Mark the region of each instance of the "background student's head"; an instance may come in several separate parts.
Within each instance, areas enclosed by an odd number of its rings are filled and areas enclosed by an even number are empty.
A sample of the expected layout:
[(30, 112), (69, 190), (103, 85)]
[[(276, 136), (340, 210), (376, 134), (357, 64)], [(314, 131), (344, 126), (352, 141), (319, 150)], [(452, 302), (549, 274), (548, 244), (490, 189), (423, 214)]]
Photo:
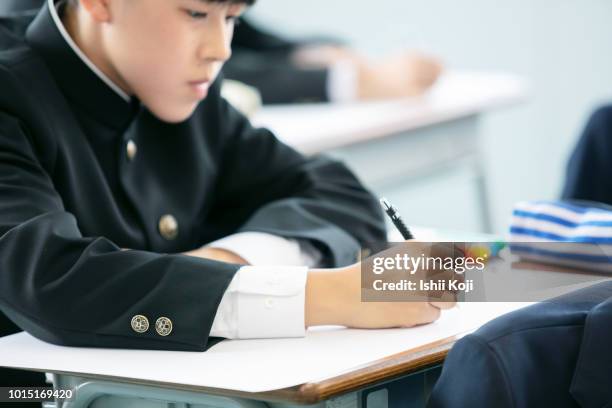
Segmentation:
[(169, 122), (179, 122), (188, 118), (202, 99), (206, 97), (210, 85), (218, 75), (224, 62), (231, 56), (231, 42), (235, 20), (253, 0), (69, 0), (69, 6), (64, 18), (64, 23), (74, 40), (90, 59), (108, 76), (127, 93), (138, 97), (147, 108), (160, 119)]

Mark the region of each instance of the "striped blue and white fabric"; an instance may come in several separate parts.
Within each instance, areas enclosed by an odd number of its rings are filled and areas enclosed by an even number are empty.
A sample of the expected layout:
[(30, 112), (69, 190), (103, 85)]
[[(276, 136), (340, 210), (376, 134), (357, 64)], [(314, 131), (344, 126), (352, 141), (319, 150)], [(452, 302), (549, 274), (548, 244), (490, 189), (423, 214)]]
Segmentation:
[(559, 201), (532, 201), (515, 204), (510, 230), (510, 248), (512, 253), (517, 255), (522, 259), (576, 268), (602, 271), (612, 273), (612, 209), (597, 208), (593, 202), (592, 206)]

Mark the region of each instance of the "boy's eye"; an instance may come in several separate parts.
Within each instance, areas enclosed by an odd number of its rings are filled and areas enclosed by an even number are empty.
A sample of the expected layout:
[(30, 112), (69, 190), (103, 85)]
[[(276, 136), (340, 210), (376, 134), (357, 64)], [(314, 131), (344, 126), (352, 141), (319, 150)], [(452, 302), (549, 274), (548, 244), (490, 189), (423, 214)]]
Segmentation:
[[(206, 18), (209, 14), (205, 12), (201, 12), (193, 10), (185, 10), (189, 17), (193, 19), (200, 20)], [(237, 26), (240, 22), (239, 17), (240, 16), (237, 15), (233, 16), (227, 16), (226, 18), (226, 22), (228, 23), (232, 23)]]
[(194, 19), (202, 19), (207, 17), (207, 13), (203, 12), (199, 12), (194, 10), (185, 10), (189, 17), (193, 18)]

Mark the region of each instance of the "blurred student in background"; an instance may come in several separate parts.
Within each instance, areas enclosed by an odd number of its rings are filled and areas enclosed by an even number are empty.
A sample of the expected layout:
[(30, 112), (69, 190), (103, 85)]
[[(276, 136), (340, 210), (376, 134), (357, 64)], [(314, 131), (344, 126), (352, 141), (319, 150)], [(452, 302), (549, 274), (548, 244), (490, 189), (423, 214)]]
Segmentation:
[(237, 80), (257, 88), (261, 94), (264, 104), (306, 102), (351, 102), (361, 100), (383, 99), (409, 97), (421, 95), (435, 83), (442, 70), (442, 65), (437, 59), (415, 52), (404, 51), (375, 61), (370, 61), (348, 46), (329, 39), (318, 39), (293, 41), (270, 33), (244, 19), (236, 29), (232, 46), (234, 51), (233, 55), (224, 68), (226, 78)]
[(591, 115), (572, 155), (568, 164), (566, 181), (562, 194), (562, 198), (566, 199), (585, 200), (598, 202), (612, 205), (612, 105), (608, 105), (599, 108)]

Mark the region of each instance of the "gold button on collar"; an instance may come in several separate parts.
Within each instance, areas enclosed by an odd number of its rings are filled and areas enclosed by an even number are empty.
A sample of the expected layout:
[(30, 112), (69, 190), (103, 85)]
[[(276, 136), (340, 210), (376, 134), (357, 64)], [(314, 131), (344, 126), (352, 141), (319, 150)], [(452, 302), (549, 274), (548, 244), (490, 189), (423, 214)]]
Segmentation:
[(137, 153), (137, 147), (136, 143), (132, 140), (128, 140), (126, 147), (126, 150), (127, 156), (130, 161), (134, 159)]
[(161, 317), (157, 319), (155, 326), (157, 333), (161, 336), (167, 336), (171, 333), (173, 329), (173, 325), (171, 320), (169, 318), (165, 317)]
[(149, 328), (149, 322), (147, 318), (145, 316), (141, 315), (135, 315), (131, 320), (131, 326), (134, 331), (138, 333), (142, 333), (146, 332)]
[(172, 240), (176, 238), (178, 234), (178, 223), (175, 217), (171, 215), (165, 215), (160, 218), (158, 225), (158, 228), (161, 235), (164, 239), (168, 240)]

